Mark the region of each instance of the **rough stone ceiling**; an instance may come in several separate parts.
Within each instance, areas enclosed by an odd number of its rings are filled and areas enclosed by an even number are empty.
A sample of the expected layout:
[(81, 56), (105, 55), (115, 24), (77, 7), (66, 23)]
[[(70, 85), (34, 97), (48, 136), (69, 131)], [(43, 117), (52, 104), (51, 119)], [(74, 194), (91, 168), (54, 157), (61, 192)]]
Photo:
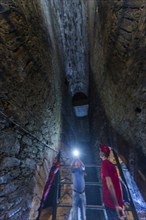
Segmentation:
[(88, 42), (87, 19), (87, 1), (82, 1), (78, 0), (74, 1), (70, 1), (64, 0), (66, 1), (50, 1), (50, 7), (52, 8), (51, 15), (56, 19), (56, 23), (60, 45), (61, 54), (63, 57), (63, 63), (67, 82), (68, 81), (71, 92), (73, 96), (76, 92), (82, 92), (88, 95), (88, 85), (89, 71), (88, 48)]
[[(63, 67), (63, 71), (66, 77), (66, 79), (69, 84), (70, 90), (73, 96), (77, 92), (81, 91), (87, 94), (88, 92), (89, 64), (88, 55), (88, 41), (87, 18), (87, 1), (82, 1), (78, 0), (74, 1), (68, 1), (66, 0), (62, 1), (58, 0), (52, 1), (43, 0), (45, 1), (37, 0), (35, 7), (38, 7), (39, 10), (37, 11), (40, 15), (37, 14), (38, 17), (32, 18), (28, 15), (27, 19), (32, 19), (34, 23), (36, 18), (40, 20), (38, 22), (42, 27), (42, 29), (46, 32), (46, 36), (51, 42), (51, 46), (55, 49), (59, 49), (60, 53), (60, 58), (59, 58), (62, 63)], [(20, 8), (21, 6), (24, 11), (26, 6), (25, 3), (18, 1)]]
[[(65, 65), (66, 76), (70, 83), (72, 93), (75, 93), (77, 89), (77, 91), (83, 91), (86, 95), (88, 92), (88, 77), (89, 73), (88, 66), (88, 51), (87, 30), (87, 10), (85, 2), (81, 1), (66, 1), (66, 3), (62, 9), (61, 7), (61, 12), (63, 16), (63, 20), (60, 23), (61, 36), (63, 44), (64, 55)], [(58, 20), (61, 21), (60, 17)]]

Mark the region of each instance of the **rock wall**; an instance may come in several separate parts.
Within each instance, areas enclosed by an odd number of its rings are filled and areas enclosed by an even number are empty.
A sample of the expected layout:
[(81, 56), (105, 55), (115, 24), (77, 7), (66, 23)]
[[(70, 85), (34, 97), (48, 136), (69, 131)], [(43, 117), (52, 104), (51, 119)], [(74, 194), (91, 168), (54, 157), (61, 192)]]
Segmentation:
[(146, 157), (146, 150), (145, 146), (146, 138), (146, 125), (145, 121), (146, 115), (146, 109), (145, 72), (146, 66), (145, 59), (146, 49), (145, 32), (146, 28), (145, 15), (146, 10), (145, 1), (118, 1), (105, 1), (95, 2), (89, 9), (89, 14), (92, 14), (89, 24), (90, 54), (90, 78), (91, 80), (90, 85), (92, 85), (90, 91), (92, 101), (95, 101), (90, 105), (93, 107), (91, 116), (94, 121), (95, 127), (95, 132), (98, 137), (94, 136), (99, 144), (104, 142), (118, 149), (118, 152), (122, 155), (124, 160), (140, 186), (141, 190), (146, 199), (146, 193), (144, 189), (145, 182), (142, 188), (140, 181), (143, 181), (139, 175), (140, 171), (146, 178), (146, 170), (144, 166), (144, 162)]
[(61, 123), (61, 99), (62, 95), (61, 84), (61, 64), (57, 47), (52, 41), (55, 37), (55, 26), (53, 36), (44, 18), (44, 12), (41, 3), (36, 1), (13, 1), (1, 1), (1, 17), (0, 28), (1, 26), (2, 56), (0, 82), (1, 89), (0, 128), (1, 126), (0, 143), (1, 172), (0, 183), (0, 219), (36, 219), (44, 186), (47, 179), (52, 162), (58, 151), (60, 143)]

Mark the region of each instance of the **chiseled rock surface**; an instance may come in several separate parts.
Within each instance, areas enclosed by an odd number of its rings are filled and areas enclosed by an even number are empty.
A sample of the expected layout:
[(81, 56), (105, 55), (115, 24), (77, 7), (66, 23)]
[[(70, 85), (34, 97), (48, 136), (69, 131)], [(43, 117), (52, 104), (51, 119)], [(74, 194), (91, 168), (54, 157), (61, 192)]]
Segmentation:
[(145, 167), (146, 149), (145, 145), (146, 141), (146, 89), (146, 64), (145, 60), (146, 50), (146, 40), (145, 36), (146, 30), (146, 6), (144, 0), (138, 1), (118, 1), (100, 1), (99, 5), (95, 5), (95, 13), (96, 27), (95, 25), (91, 32), (93, 37), (93, 31), (95, 36), (91, 45), (90, 52), (91, 56), (90, 57), (92, 77), (91, 78), (92, 82), (89, 84), (94, 84), (91, 89), (91, 94), (94, 87), (94, 97), (92, 93), (92, 98), (94, 107), (92, 120), (96, 130), (95, 133), (100, 134), (97, 141), (99, 144), (104, 142), (118, 149), (119, 152), (130, 170), (132, 174), (139, 184), (145, 198), (146, 196), (145, 188), (140, 182), (145, 181), (146, 171)]
[[(56, 154), (50, 147), (57, 151), (60, 145), (60, 135), (64, 136), (67, 145), (74, 142), (77, 134), (75, 119), (70, 111), (66, 112), (63, 108), (72, 109), (71, 96), (80, 91), (88, 95), (88, 83), (90, 92), (90, 106), (89, 115), (92, 141), (94, 146), (104, 142), (117, 149), (121, 157), (139, 185), (146, 199), (145, 188), (145, 182), (146, 172), (145, 167), (146, 149), (145, 145), (146, 141), (146, 64), (145, 60), (146, 50), (146, 7), (145, 0), (135, 0), (131, 1), (115, 0), (110, 1), (104, 0), (97, 1), (41, 0), (32, 1), (28, 0), (1, 0), (0, 12), (2, 18), (0, 22), (1, 48), (2, 54), (1, 59), (0, 85), (1, 89), (0, 100), (0, 109), (1, 113), (0, 118), (0, 159), (1, 172), (0, 179), (0, 219), (25, 219), (36, 219), (44, 186), (53, 160)], [(62, 94), (64, 89), (69, 90), (65, 92), (70, 96), (70, 102)], [(62, 132), (62, 122), (66, 135)], [(60, 116), (63, 112), (63, 120)], [(66, 77), (66, 84), (63, 83)]]
[[(52, 43), (43, 18), (41, 10), (37, 1), (1, 1), (1, 5), (0, 9), (2, 18), (0, 22), (1, 32), (1, 47), (2, 53), (1, 72), (0, 76), (1, 80), (1, 105), (0, 126), (1, 130), (0, 139), (0, 164), (1, 168), (0, 183), (0, 219), (36, 219), (44, 186), (53, 160), (58, 150), (61, 130), (61, 89), (58, 53), (55, 47)], [(49, 149), (49, 147), (57, 151)]]

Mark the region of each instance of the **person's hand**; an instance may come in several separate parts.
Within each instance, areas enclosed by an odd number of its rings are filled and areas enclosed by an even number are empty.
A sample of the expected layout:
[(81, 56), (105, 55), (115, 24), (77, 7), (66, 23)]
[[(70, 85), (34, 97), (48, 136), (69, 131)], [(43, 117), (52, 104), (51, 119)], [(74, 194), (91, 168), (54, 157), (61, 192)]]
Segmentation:
[(84, 172), (84, 176), (87, 176), (87, 174), (88, 173)]
[(123, 208), (119, 207), (121, 206), (116, 206), (116, 210), (118, 217), (120, 220), (124, 220), (126, 216), (125, 215)]

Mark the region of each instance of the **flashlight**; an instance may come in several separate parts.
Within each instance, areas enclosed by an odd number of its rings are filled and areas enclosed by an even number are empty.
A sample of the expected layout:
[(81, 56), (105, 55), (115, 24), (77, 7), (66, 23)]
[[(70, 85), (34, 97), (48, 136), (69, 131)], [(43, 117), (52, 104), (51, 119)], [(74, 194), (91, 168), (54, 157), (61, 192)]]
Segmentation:
[(75, 157), (79, 157), (80, 154), (78, 149), (74, 149), (73, 152), (73, 156)]

